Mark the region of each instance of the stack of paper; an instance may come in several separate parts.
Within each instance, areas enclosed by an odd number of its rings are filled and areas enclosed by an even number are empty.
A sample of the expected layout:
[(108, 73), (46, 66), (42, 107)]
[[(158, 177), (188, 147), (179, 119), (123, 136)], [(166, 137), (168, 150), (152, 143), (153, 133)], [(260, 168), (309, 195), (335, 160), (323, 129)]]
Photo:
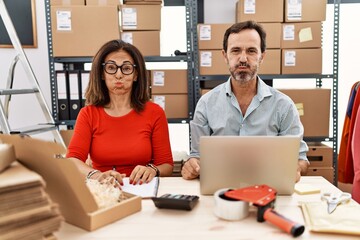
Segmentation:
[(57, 205), (52, 202), (47, 194), (44, 190), (45, 184), (41, 177), (36, 173), (29, 170), (19, 163), (15, 162), (8, 168), (0, 173), (0, 239), (55, 239), (53, 232), (58, 230), (61, 224), (62, 218)]

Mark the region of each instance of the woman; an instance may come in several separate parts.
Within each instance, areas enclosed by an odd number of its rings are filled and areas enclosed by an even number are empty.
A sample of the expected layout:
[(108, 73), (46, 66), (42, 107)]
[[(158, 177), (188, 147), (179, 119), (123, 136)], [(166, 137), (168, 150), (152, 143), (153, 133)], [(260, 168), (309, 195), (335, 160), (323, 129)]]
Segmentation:
[[(150, 181), (156, 176), (171, 176), (173, 168), (173, 162), (170, 145), (167, 120), (164, 112), (160, 106), (149, 101), (147, 73), (143, 56), (136, 47), (120, 40), (112, 40), (102, 46), (94, 58), (90, 75), (90, 80), (85, 94), (87, 107), (82, 108), (77, 118), (73, 136), (68, 148), (67, 157), (73, 159), (87, 179), (97, 179), (101, 182), (109, 182), (114, 185), (122, 184), (122, 178), (127, 176), (132, 184), (142, 184)], [(85, 163), (88, 156), (92, 159), (92, 168)]]

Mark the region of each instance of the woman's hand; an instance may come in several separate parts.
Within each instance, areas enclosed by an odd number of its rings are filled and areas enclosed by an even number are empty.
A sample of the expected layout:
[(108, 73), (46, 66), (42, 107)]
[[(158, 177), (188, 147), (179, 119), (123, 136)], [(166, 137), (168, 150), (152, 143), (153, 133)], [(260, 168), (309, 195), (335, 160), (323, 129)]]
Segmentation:
[(139, 184), (141, 185), (143, 183), (148, 183), (156, 176), (156, 172), (153, 168), (145, 166), (137, 165), (134, 169), (129, 177), (129, 183), (134, 185), (138, 183)]
[(123, 180), (122, 180), (126, 175), (113, 170), (107, 170), (109, 171), (102, 172), (98, 172), (94, 174), (91, 178), (91, 179), (95, 179), (99, 181), (102, 184), (107, 184), (112, 186), (117, 187), (121, 189), (121, 187), (123, 184)]

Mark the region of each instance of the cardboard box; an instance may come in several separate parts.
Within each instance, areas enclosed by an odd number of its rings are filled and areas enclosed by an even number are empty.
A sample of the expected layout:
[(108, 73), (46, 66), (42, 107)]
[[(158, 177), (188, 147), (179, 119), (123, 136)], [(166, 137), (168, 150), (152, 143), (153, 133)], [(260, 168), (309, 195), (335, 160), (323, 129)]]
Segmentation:
[(322, 48), (322, 22), (302, 22), (300, 23), (282, 23), (281, 44), (281, 48)]
[(122, 5), (120, 9), (119, 14), (121, 15), (120, 20), (121, 30), (156, 30), (161, 31), (161, 5)]
[(326, 19), (326, 12), (327, 0), (305, 0), (299, 1), (285, 0), (285, 17), (284, 22), (302, 22), (321, 21), (325, 21)]
[(119, 38), (118, 13), (117, 6), (73, 6), (69, 7), (55, 6), (51, 6), (51, 23), (53, 42), (53, 53), (54, 57), (90, 57), (94, 56), (101, 46), (108, 41)]
[(151, 70), (151, 90), (152, 94), (174, 94), (183, 93), (187, 94), (188, 92), (188, 77), (187, 70)]
[(315, 48), (313, 49), (282, 49), (282, 65), (281, 70), (282, 74), (322, 74), (322, 48)]
[(259, 74), (280, 74), (281, 72), (281, 50), (279, 49), (268, 49), (267, 48), (265, 57), (259, 69)]
[(203, 50), (199, 51), (199, 69), (200, 75), (220, 75), (229, 74), (229, 70), (227, 64), (226, 64), (221, 50)]
[(189, 114), (188, 105), (188, 95), (186, 94), (153, 94), (152, 97), (152, 101), (155, 103), (159, 104), (164, 110), (167, 118), (188, 118)]
[(248, 20), (253, 20), (259, 22), (283, 22), (284, 16), (284, 0), (259, 0), (251, 2), (253, 4), (249, 4), (248, 5), (249, 1), (243, 0), (239, 0), (236, 4), (236, 22), (240, 22)]
[(281, 32), (281, 23), (261, 23), (261, 24), (264, 29), (266, 33), (266, 48), (269, 49), (277, 49), (281, 47), (281, 38), (280, 40)]
[(0, 135), (0, 139), (4, 142), (13, 144), (15, 146), (16, 156), (19, 162), (20, 162), (43, 177), (46, 183), (46, 190), (52, 200), (60, 205), (60, 210), (66, 222), (90, 231), (94, 230), (125, 217), (141, 210), (141, 197), (125, 193), (127, 198), (114, 206), (100, 209), (85, 183), (83, 175), (81, 174), (73, 161), (61, 158), (54, 158), (66, 153), (66, 149), (62, 146), (53, 142), (47, 142), (36, 139), (28, 138), (22, 138), (18, 135)]
[(334, 183), (334, 169), (331, 167), (321, 167), (315, 168), (309, 167), (307, 174), (307, 176), (321, 176), (323, 177), (331, 183)]
[(332, 167), (333, 165), (333, 148), (330, 147), (326, 145), (319, 143), (308, 143), (309, 150), (307, 154), (308, 159), (310, 162), (310, 167), (314, 168), (319, 167)]
[(86, 1), (86, 5), (92, 6), (96, 5), (101, 6), (120, 6), (120, 0), (84, 0)]
[(85, 5), (85, 0), (50, 0), (50, 5), (53, 6), (57, 6), (61, 5), (62, 6), (79, 5)]
[(120, 33), (121, 37), (122, 40), (131, 44), (137, 47), (143, 55), (144, 56), (160, 56), (160, 31), (126, 31)]
[(330, 107), (331, 89), (313, 88), (315, 89), (278, 89), (282, 92), (288, 96), (293, 100), (297, 107), (299, 111), (300, 119), (304, 127), (304, 137), (329, 137)]
[(218, 50), (223, 48), (223, 42), (225, 31), (233, 24), (198, 24), (197, 28), (198, 34), (198, 48), (201, 50)]

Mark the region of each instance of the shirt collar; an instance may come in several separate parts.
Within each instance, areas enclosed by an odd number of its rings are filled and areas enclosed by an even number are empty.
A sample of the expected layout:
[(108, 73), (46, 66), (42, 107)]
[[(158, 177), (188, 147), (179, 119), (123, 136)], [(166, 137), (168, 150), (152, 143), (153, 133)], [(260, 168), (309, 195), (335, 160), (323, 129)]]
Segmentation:
[[(272, 94), (270, 90), (270, 88), (258, 75), (257, 77), (258, 80), (257, 85), (257, 92), (256, 97), (261, 101), (266, 97), (271, 96)], [(230, 76), (228, 80), (225, 84), (225, 87), (226, 95), (229, 96), (233, 95), (231, 88), (231, 78)]]

